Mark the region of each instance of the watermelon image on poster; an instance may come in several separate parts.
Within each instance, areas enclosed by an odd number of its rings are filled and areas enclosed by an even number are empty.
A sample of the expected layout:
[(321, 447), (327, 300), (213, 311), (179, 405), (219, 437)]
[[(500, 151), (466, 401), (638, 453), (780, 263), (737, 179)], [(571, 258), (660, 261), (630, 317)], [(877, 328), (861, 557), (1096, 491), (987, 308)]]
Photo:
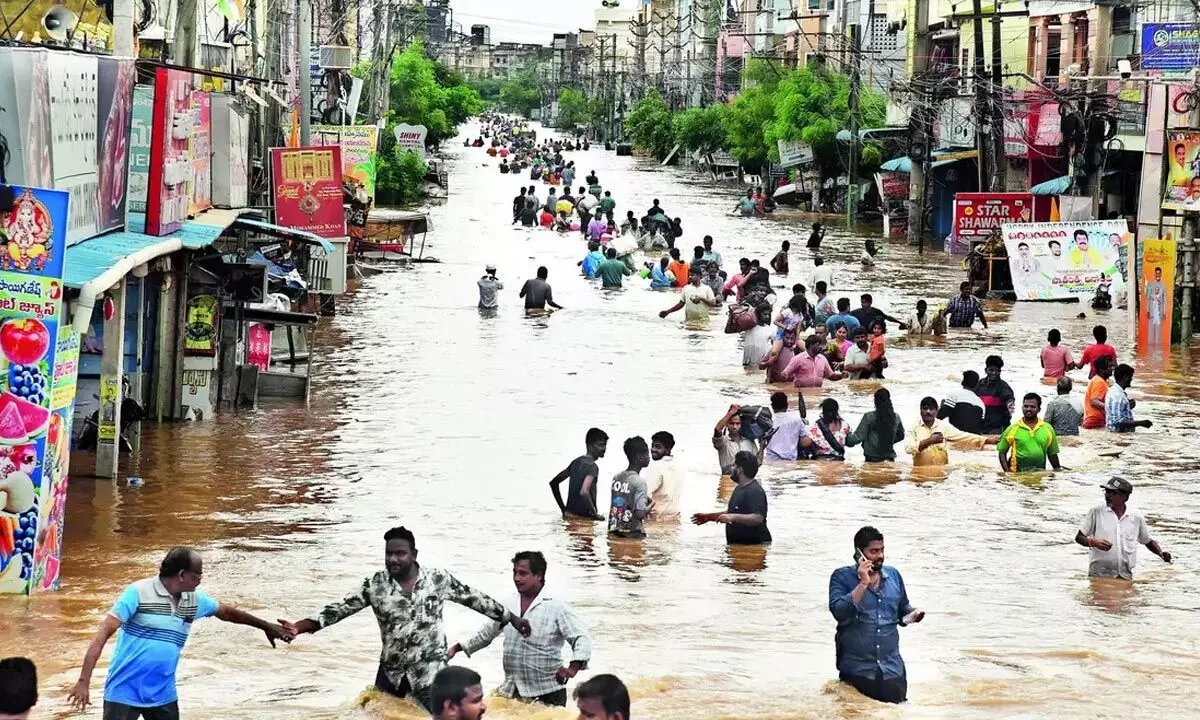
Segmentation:
[(10, 392), (5, 392), (0, 395), (0, 445), (18, 445), (41, 436), (46, 430), (50, 419), (51, 412)]

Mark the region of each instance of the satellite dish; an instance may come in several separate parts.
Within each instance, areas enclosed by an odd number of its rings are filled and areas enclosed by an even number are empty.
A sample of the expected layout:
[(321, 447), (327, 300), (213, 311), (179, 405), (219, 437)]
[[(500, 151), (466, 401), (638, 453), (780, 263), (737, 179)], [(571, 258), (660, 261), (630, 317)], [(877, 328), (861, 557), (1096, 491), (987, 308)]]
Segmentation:
[(41, 19), (41, 26), (48, 37), (57, 41), (65, 41), (68, 37), (69, 33), (78, 21), (78, 16), (73, 12), (61, 6), (56, 6), (47, 11)]

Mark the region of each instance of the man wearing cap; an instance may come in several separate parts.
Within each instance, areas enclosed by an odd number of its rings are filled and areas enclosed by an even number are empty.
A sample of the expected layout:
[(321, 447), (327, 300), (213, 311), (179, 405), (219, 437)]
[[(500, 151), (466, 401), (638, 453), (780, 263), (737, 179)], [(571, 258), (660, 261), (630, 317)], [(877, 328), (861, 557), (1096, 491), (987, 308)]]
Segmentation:
[(1074, 539), (1078, 544), (1090, 548), (1089, 575), (1132, 580), (1132, 571), (1136, 563), (1137, 544), (1142, 544), (1169, 564), (1172, 559), (1171, 554), (1163, 550), (1151, 536), (1146, 521), (1141, 514), (1129, 509), (1126, 505), (1134, 487), (1124, 478), (1114, 477), (1099, 487), (1104, 490), (1105, 504), (1093, 508), (1085, 517)]
[(495, 265), (487, 265), (485, 269), (485, 273), (477, 282), (479, 290), (479, 302), (478, 307), (482, 310), (493, 310), (498, 308), (498, 291), (503, 289), (503, 284), (497, 279), (496, 274), (497, 271)]

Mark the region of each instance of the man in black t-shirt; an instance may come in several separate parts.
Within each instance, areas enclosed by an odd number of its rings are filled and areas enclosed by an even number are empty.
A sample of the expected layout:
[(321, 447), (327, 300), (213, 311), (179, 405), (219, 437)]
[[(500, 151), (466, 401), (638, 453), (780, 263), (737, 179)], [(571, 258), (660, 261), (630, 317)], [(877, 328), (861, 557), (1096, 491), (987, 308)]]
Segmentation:
[[(605, 516), (599, 514), (596, 507), (597, 500), (598, 466), (595, 461), (605, 456), (608, 437), (606, 433), (597, 428), (590, 428), (585, 436), (586, 453), (572, 461), (567, 467), (553, 478), (549, 483), (555, 500), (564, 517), (571, 515), (596, 520), (606, 520)], [(563, 501), (560, 485), (569, 478), (567, 501)]]
[(735, 457), (732, 475), (737, 484), (730, 498), (727, 513), (698, 513), (693, 516), (693, 523), (699, 525), (711, 522), (726, 524), (726, 539), (728, 544), (749, 545), (767, 544), (773, 540), (767, 525), (768, 502), (763, 487), (754, 479), (760, 466), (757, 457), (749, 451), (739, 451)]
[(891, 316), (873, 305), (873, 296), (868, 293), (860, 297), (861, 307), (849, 312), (869, 334), (873, 325), (877, 321), (882, 322), (886, 333), (886, 321), (897, 322), (901, 329), (906, 329), (906, 325), (898, 319)]

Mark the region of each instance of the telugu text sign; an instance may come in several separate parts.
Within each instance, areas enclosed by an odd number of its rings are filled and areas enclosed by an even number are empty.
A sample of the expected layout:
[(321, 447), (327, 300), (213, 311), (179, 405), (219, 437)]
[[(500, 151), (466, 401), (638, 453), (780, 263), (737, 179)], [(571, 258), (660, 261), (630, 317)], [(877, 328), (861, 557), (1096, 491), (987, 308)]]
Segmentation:
[(1102, 281), (1111, 283), (1111, 293), (1115, 297), (1124, 289), (1125, 283), (1119, 269), (1119, 248), (1131, 238), (1125, 219), (1052, 223), (1014, 223), (1002, 225), (1001, 231), (1008, 254), (1014, 292), (1019, 300), (1059, 300), (1075, 298), (1082, 300), (1090, 298)]

